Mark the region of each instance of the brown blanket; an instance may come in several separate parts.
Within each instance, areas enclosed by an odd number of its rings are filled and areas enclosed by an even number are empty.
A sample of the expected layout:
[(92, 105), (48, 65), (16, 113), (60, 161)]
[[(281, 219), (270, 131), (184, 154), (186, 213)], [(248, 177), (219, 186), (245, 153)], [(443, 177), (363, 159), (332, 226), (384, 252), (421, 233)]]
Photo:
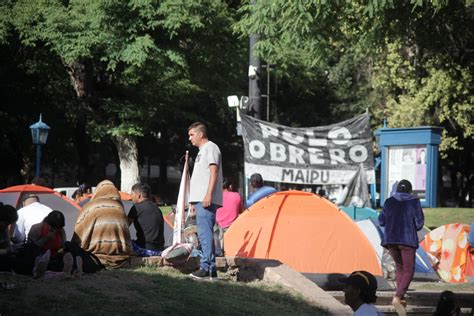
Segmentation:
[(90, 202), (85, 205), (76, 222), (74, 235), (71, 241), (80, 245), (82, 248), (95, 254), (106, 267), (111, 268), (118, 268), (122, 267), (128, 263), (132, 249), (128, 221), (123, 208), (118, 191), (111, 181), (105, 180), (98, 184), (96, 191), (92, 197)]

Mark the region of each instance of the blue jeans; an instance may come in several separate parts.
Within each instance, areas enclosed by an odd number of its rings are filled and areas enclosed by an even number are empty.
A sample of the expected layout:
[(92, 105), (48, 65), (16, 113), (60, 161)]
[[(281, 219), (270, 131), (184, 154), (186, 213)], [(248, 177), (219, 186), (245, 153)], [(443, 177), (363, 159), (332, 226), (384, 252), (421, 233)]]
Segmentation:
[(207, 271), (215, 271), (215, 255), (214, 232), (214, 227), (216, 220), (216, 211), (218, 207), (217, 205), (213, 204), (206, 208), (203, 207), (201, 202), (194, 205), (196, 212), (196, 220), (198, 236), (202, 251), (202, 256), (200, 262), (200, 269)]

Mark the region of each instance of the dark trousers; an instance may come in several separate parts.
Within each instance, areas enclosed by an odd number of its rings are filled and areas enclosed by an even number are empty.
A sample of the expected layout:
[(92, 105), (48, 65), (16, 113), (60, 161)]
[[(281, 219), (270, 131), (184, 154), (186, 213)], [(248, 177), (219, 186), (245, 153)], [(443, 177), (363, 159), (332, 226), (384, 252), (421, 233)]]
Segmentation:
[(405, 293), (406, 293), (413, 278), (415, 269), (415, 263), (416, 249), (414, 248), (402, 245), (388, 245), (389, 252), (396, 264), (396, 282), (397, 286), (396, 291), (396, 296), (403, 300)]

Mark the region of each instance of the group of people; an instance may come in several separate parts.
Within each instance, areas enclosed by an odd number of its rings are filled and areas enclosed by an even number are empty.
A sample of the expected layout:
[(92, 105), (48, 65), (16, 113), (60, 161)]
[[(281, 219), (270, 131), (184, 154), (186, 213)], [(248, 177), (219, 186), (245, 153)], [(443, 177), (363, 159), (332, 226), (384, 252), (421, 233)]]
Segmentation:
[[(109, 268), (118, 268), (126, 266), (130, 261), (130, 255), (147, 256), (160, 255), (164, 247), (164, 219), (161, 211), (151, 198), (151, 189), (147, 184), (137, 183), (131, 189), (133, 206), (127, 214), (121, 201), (119, 191), (111, 181), (105, 180), (98, 184), (94, 193), (90, 185), (81, 183), (73, 197), (82, 208), (75, 223), (74, 233), (70, 241), (66, 240), (64, 213), (59, 210), (54, 210), (41, 203), (39, 196), (34, 194), (27, 195), (22, 202), (22, 207), (18, 211), (8, 205), (1, 205), (0, 220), (0, 249), (1, 263), (0, 270), (32, 275), (36, 278), (43, 276), (47, 270), (67, 274), (80, 274), (89, 270), (84, 268), (85, 261), (84, 254), (94, 256), (102, 266)], [(188, 128), (189, 141), (200, 150), (194, 164), (190, 185), (189, 210), (195, 217), (202, 254), (200, 268), (191, 275), (198, 278), (216, 276), (215, 262), (216, 248), (222, 248), (222, 236), (243, 210), (265, 196), (274, 192), (273, 188), (263, 186), (263, 178), (258, 174), (252, 175), (251, 184), (256, 190), (244, 203), (239, 193), (234, 191), (231, 179), (223, 179), (221, 154), (217, 145), (208, 139), (206, 124), (197, 121)], [(132, 223), (135, 227), (137, 236), (135, 240), (131, 239), (129, 227)], [(215, 227), (217, 227), (220, 237), (214, 238)]]
[[(224, 229), (238, 216), (239, 205), (242, 205), (239, 197), (231, 193), (231, 188), (222, 176), (222, 162), (220, 150), (217, 145), (208, 139), (206, 126), (199, 122), (189, 126), (188, 133), (190, 142), (199, 149), (191, 179), (190, 188), (190, 211), (196, 214), (198, 234), (202, 249), (202, 254), (199, 269), (190, 275), (195, 278), (204, 278), (216, 276), (215, 260), (215, 245), (213, 241), (213, 229), (216, 222), (216, 211), (219, 225)], [(381, 226), (385, 227), (385, 231), (382, 241), (382, 246), (388, 249), (396, 265), (396, 291), (392, 303), (399, 315), (406, 315), (406, 302), (405, 295), (413, 278), (414, 272), (416, 250), (419, 246), (417, 231), (422, 230), (424, 223), (424, 216), (420, 201), (412, 192), (412, 184), (405, 179), (397, 183), (393, 194), (385, 201), (383, 209), (378, 218)], [(344, 291), (346, 303), (353, 309), (356, 315), (381, 315), (374, 305), (376, 300), (377, 280), (372, 274), (366, 271), (356, 271), (347, 278), (341, 281), (345, 283)], [(263, 185), (263, 180), (261, 174), (255, 174), (251, 176), (251, 184), (255, 190), (246, 200), (245, 206), (249, 207), (260, 199), (275, 192), (274, 188)], [(219, 216), (218, 209), (230, 209), (229, 204), (233, 207), (229, 217)]]
[[(63, 213), (57, 210), (53, 210), (46, 206), (40, 203), (39, 197), (34, 194), (28, 194), (22, 203), (23, 207), (17, 211), (13, 206), (1, 204), (0, 217), (0, 271), (13, 271), (20, 274), (32, 275), (36, 278), (43, 276), (47, 269), (57, 272), (61, 272), (65, 274), (71, 274), (73, 271), (73, 263), (74, 259), (70, 252), (66, 252), (66, 234), (64, 230), (65, 220)], [(82, 273), (82, 262), (80, 258), (76, 266), (77, 270), (74, 272)]]
[[(133, 253), (143, 256), (159, 255), (164, 248), (163, 217), (161, 211), (151, 199), (151, 190), (147, 184), (137, 183), (132, 188), (132, 200), (134, 204), (127, 216), (124, 210), (118, 190), (111, 181), (105, 180), (98, 184), (96, 191), (92, 194), (90, 187), (80, 187), (76, 197), (84, 206), (78, 217), (71, 241), (85, 251), (94, 254), (105, 267), (118, 268), (125, 266)], [(222, 236), (243, 210), (276, 191), (273, 187), (265, 186), (261, 175), (257, 173), (251, 176), (250, 181), (254, 191), (244, 202), (238, 193), (234, 192), (231, 180), (223, 178), (222, 159), (219, 147), (208, 138), (207, 126), (201, 122), (195, 122), (188, 129), (189, 142), (200, 149), (196, 157), (190, 183), (189, 212), (196, 217), (197, 232), (201, 248), (200, 268), (190, 275), (197, 279), (217, 277), (215, 264), (216, 248), (222, 248)], [(9, 205), (3, 205), (0, 214), (0, 257), (8, 257), (9, 261), (2, 260), (1, 270), (13, 269), (39, 277), (47, 269), (69, 274), (74, 270), (82, 273), (80, 256), (73, 257), (68, 251), (64, 230), (64, 215), (58, 210), (54, 211), (40, 203), (38, 196), (28, 195), (18, 213)], [(396, 190), (385, 202), (383, 209), (379, 216), (379, 224), (386, 228), (381, 245), (388, 249), (396, 264), (396, 292), (392, 302), (399, 315), (405, 315), (405, 295), (414, 276), (415, 255), (419, 242), (417, 232), (424, 226), (424, 216), (419, 199), (413, 193), (410, 181), (402, 180), (396, 184)], [(377, 283), (375, 277), (366, 271), (355, 271), (345, 281), (346, 302), (354, 309), (356, 315), (377, 315), (376, 308), (369, 304), (375, 302)], [(24, 245), (17, 256), (10, 256), (14, 251), (11, 242)], [(132, 242), (129, 227), (133, 223), (137, 231), (137, 239)], [(219, 237), (215, 238), (215, 227), (218, 227)]]
[[(164, 247), (163, 215), (157, 205), (150, 200), (151, 190), (147, 184), (137, 183), (132, 188), (132, 200), (134, 204), (127, 215), (122, 204), (118, 190), (110, 180), (104, 180), (98, 184), (95, 191), (79, 213), (71, 240), (67, 242), (64, 228), (66, 219), (60, 210), (53, 210), (40, 202), (39, 196), (32, 194), (27, 195), (18, 211), (10, 205), (1, 205), (0, 218), (0, 270), (32, 275), (36, 278), (40, 278), (48, 271), (69, 275), (80, 275), (84, 272), (94, 272), (102, 267), (119, 268), (128, 265), (132, 255), (144, 256), (159, 255)], [(136, 240), (131, 240), (129, 227), (133, 222), (137, 235)], [(95, 264), (99, 267), (89, 266), (90, 258), (96, 258)]]

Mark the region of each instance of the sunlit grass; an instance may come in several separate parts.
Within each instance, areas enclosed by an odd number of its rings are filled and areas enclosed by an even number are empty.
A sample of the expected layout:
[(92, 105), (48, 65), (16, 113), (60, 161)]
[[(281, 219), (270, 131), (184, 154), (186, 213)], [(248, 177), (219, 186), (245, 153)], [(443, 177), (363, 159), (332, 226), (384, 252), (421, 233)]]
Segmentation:
[(16, 288), (11, 290), (3, 290), (0, 296), (0, 314), (113, 314), (150, 314), (195, 315), (199, 314), (214, 315), (242, 315), (246, 314), (257, 315), (323, 315), (324, 311), (304, 300), (301, 295), (274, 284), (259, 282), (244, 283), (227, 281), (195, 281), (175, 270), (163, 268), (146, 267), (133, 270), (104, 271), (77, 278), (59, 278), (34, 280), (26, 276), (1, 274), (0, 278), (15, 283)]
[(425, 224), (427, 227), (434, 228), (438, 227), (444, 224), (455, 223), (462, 223), (470, 225), (474, 220), (474, 208), (425, 208), (424, 210), (425, 220)]

